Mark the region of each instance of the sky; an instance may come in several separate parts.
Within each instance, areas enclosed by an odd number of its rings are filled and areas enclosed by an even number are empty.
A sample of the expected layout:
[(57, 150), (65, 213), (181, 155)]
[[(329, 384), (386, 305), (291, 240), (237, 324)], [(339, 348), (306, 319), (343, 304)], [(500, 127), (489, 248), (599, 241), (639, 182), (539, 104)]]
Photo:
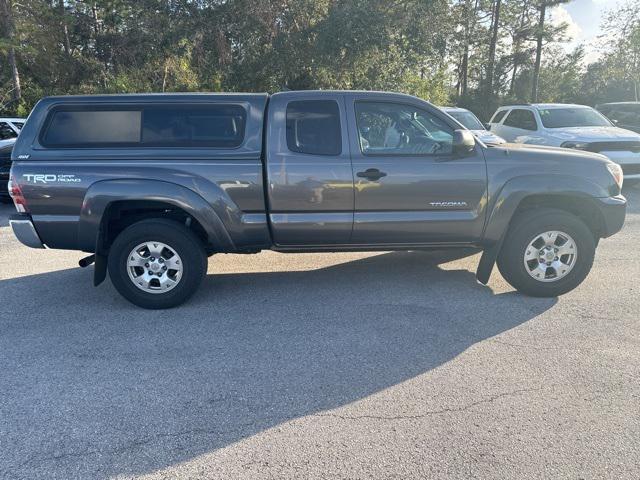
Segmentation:
[(568, 32), (573, 39), (564, 46), (569, 51), (573, 50), (578, 44), (583, 44), (586, 50), (585, 63), (591, 63), (599, 59), (599, 53), (597, 47), (598, 40), (597, 39), (598, 35), (602, 34), (601, 25), (603, 19), (606, 12), (623, 3), (623, 0), (573, 0), (568, 3), (556, 7), (552, 10), (550, 15), (552, 22), (556, 23), (567, 22), (569, 26)]

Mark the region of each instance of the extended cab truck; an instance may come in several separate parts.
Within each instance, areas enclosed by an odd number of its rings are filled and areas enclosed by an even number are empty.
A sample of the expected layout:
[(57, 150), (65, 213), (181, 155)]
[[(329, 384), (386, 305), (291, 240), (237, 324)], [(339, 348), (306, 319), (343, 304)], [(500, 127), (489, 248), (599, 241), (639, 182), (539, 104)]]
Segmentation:
[(181, 94), (94, 96), (46, 98), (36, 105), (14, 147), (10, 190), (18, 213), (9, 220), (17, 237), (27, 246), (79, 250), (93, 254), (80, 262), (83, 267), (95, 261), (94, 284), (102, 283), (108, 272), (116, 289), (134, 304), (148, 308), (166, 308), (180, 304), (194, 293), (207, 271), (207, 256), (218, 252), (253, 253), (267, 248), (282, 252), (390, 250), (475, 246), (484, 250), (476, 277), (485, 284), (496, 261), (505, 279), (522, 292), (538, 296), (556, 296), (575, 288), (589, 274), (598, 240), (621, 230), (627, 201), (621, 196), (622, 174), (619, 166), (600, 155), (581, 151), (512, 145), (488, 148), (452, 118), (425, 101), (407, 95), (372, 92), (307, 91), (266, 94)]

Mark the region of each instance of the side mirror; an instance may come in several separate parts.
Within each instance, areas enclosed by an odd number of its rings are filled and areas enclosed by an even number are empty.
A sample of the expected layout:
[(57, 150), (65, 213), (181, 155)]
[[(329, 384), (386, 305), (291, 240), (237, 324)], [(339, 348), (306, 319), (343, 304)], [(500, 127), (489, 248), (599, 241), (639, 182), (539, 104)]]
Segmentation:
[(474, 150), (476, 142), (475, 143), (475, 138), (471, 132), (467, 130), (458, 129), (454, 131), (453, 136), (452, 151), (455, 156), (464, 156), (468, 154)]
[(485, 123), (484, 124), (485, 129), (489, 131), (490, 129), (491, 131), (491, 123), (487, 123), (489, 122)]

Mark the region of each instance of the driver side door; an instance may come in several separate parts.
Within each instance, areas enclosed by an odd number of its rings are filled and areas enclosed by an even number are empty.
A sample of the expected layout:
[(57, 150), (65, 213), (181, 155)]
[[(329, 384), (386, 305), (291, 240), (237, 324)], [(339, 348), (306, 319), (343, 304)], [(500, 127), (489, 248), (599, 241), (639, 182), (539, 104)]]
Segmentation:
[(445, 115), (429, 105), (416, 100), (415, 104), (403, 103), (395, 97), (371, 100), (371, 96), (361, 97), (354, 95), (347, 98), (350, 136), (354, 182), (355, 201), (354, 224), (351, 242), (357, 245), (374, 244), (383, 245), (424, 245), (446, 243), (473, 243), (481, 238), (484, 223), (487, 193), (487, 177), (485, 161), (480, 146), (464, 157), (455, 157), (452, 152), (452, 142), (455, 125), (446, 120)]

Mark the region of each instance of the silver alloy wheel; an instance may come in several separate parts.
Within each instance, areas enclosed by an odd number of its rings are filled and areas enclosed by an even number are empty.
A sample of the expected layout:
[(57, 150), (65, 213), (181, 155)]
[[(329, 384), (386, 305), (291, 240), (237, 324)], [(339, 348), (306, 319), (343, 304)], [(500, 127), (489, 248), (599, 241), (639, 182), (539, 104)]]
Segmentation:
[(548, 231), (535, 236), (525, 249), (524, 260), (524, 264), (525, 268), (531, 277), (541, 282), (554, 282), (559, 280), (569, 274), (575, 265), (578, 253), (576, 244), (570, 235), (560, 231)]
[(168, 292), (177, 286), (183, 276), (183, 264), (180, 257), (173, 248), (161, 242), (149, 241), (136, 246), (129, 254), (127, 258), (127, 270), (129, 277), (136, 287), (145, 292), (156, 294)]

